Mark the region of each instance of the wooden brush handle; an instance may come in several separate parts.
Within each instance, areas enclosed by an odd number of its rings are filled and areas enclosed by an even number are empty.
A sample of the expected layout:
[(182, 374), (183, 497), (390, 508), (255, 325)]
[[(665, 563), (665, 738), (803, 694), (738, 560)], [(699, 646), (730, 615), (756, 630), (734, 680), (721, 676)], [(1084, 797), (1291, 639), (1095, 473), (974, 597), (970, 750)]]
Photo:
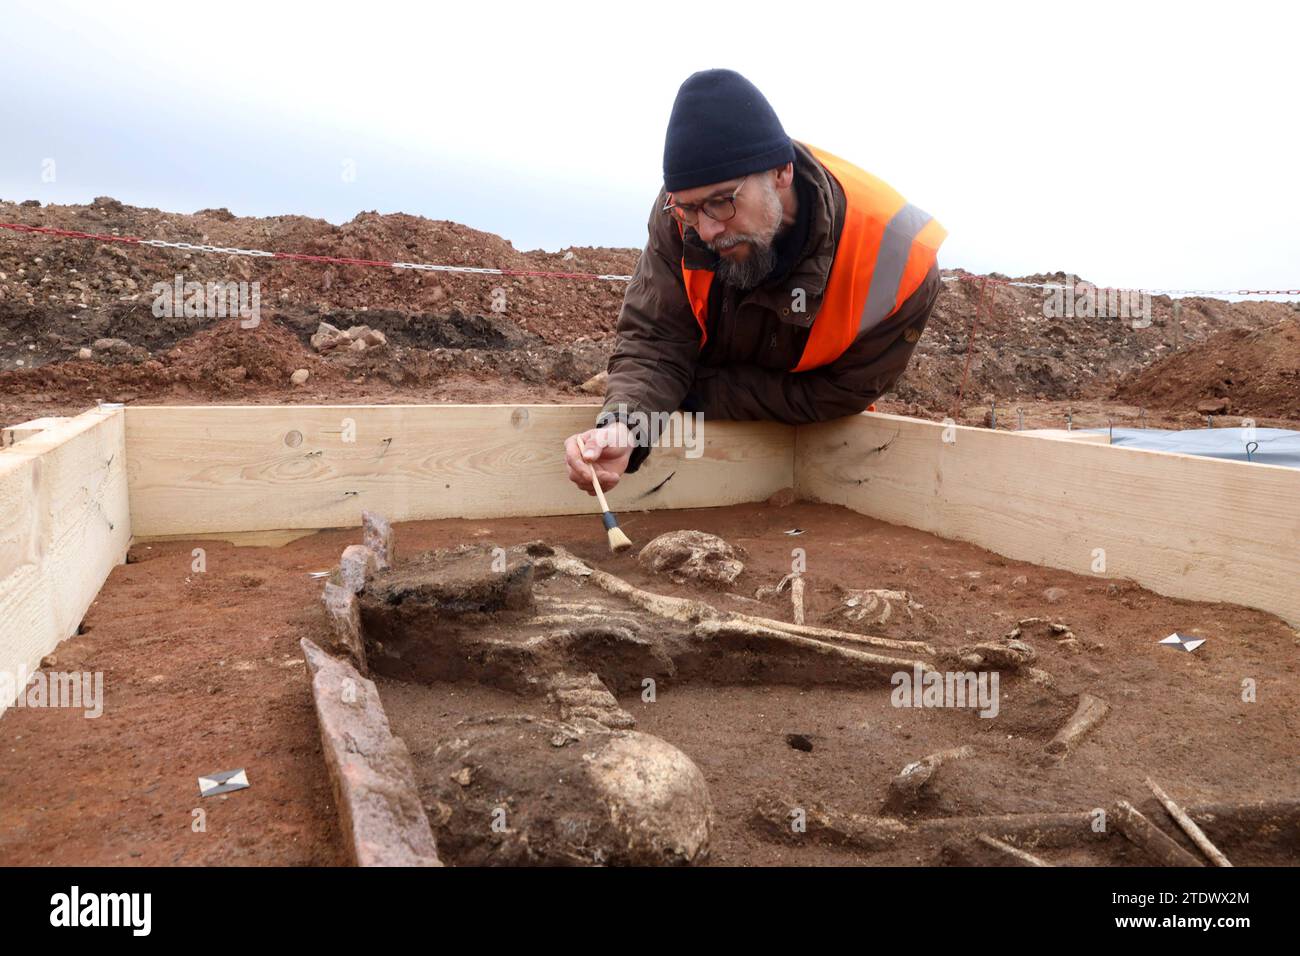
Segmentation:
[[(596, 474), (594, 463), (586, 462), (589, 468), (594, 489), (602, 511), (607, 512), (610, 510), (607, 503), (602, 489)], [(585, 452), (586, 448), (585, 444), (580, 437), (577, 441), (581, 452)]]
[(609, 512), (610, 510), (599, 482), (596, 476), (594, 467), (589, 462), (589, 467), (591, 467), (593, 484), (602, 512)]

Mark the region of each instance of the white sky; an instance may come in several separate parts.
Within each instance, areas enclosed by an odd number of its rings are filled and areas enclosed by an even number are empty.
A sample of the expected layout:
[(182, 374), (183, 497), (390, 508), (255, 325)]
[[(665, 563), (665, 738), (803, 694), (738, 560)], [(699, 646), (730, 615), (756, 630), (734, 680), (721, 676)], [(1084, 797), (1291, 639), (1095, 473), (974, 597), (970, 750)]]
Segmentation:
[[(678, 85), (696, 69), (729, 66), (763, 89), (790, 135), (828, 149), (884, 178), (949, 227), (942, 264), (1015, 275), (1060, 269), (1119, 287), (1300, 288), (1300, 148), (1295, 4), (989, 3), (611, 3), (444, 4), (224, 2), (220, 4), (5, 2), (0, 20), (0, 198), (84, 203), (98, 194), (179, 213), (223, 205), (240, 215), (305, 214), (341, 222), (366, 209), (415, 213), (495, 232), (522, 248), (644, 244), (646, 215), (660, 183), (664, 128)], [(56, 182), (40, 179), (46, 158), (55, 159)], [(355, 163), (355, 181), (341, 176), (345, 159)]]

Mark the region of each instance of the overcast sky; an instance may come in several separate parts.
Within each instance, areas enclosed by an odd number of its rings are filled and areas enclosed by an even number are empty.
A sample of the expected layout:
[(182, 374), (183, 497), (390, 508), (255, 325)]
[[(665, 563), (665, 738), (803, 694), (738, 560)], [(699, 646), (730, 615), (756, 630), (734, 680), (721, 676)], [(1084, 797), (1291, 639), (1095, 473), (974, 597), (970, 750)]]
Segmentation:
[[(0, 198), (74, 204), (105, 194), (131, 204), (181, 212), (223, 206), (240, 215), (304, 214), (343, 223), (362, 210), (412, 213), (499, 233), (521, 249), (644, 244), (646, 214), (660, 184), (663, 133), (676, 89), (696, 69), (727, 67), (741, 71), (765, 92), (790, 135), (839, 154), (885, 179), (948, 227), (942, 265), (1017, 275), (1063, 269), (1110, 286), (1231, 288), (1300, 287), (1300, 155), (1295, 4), (993, 3), (616, 3), (437, 4), (228, 2), (210, 5), (0, 0), (5, 55), (0, 60)], [(41, 179), (52, 158), (55, 182)]]

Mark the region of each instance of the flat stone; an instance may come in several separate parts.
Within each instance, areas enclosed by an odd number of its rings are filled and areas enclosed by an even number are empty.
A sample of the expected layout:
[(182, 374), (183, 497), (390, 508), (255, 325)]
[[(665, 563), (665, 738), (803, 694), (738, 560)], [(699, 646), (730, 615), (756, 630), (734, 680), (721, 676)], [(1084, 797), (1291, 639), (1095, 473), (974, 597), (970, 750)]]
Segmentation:
[(326, 653), (305, 637), (300, 643), (307, 662), (325, 758), (339, 812), (342, 831), (352, 860), (359, 866), (441, 866), (436, 843), (417, 790), (415, 775), (408, 751), (401, 740), (393, 736), (373, 681), (363, 678), (349, 663)]
[(95, 340), (92, 344), (92, 348), (96, 351), (107, 351), (119, 354), (129, 352), (132, 347), (130, 343), (120, 338), (101, 338)]
[(388, 520), (378, 513), (367, 510), (362, 510), (363, 544), (373, 552), (380, 570), (388, 570), (394, 561), (393, 530)]
[(310, 344), (318, 351), (324, 351), (349, 341), (342, 331), (328, 323), (320, 322), (317, 331), (310, 337)]
[(363, 591), (371, 578), (380, 570), (375, 552), (364, 545), (350, 545), (344, 549), (340, 562), (340, 574), (342, 585), (351, 590), (354, 594)]
[(323, 602), (329, 619), (334, 640), (333, 650), (347, 655), (361, 673), (366, 673), (367, 669), (359, 608), (356, 593), (348, 588), (327, 582), (324, 587)]

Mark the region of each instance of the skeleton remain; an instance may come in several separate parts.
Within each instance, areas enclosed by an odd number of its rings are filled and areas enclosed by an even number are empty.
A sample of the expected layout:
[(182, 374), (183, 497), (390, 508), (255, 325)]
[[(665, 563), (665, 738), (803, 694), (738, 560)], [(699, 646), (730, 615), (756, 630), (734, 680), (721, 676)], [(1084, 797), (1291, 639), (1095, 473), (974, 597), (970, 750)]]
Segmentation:
[[(699, 600), (653, 593), (587, 564), (563, 548), (533, 541), (504, 551), (482, 544), (415, 556), (385, 571), (366, 561), (353, 561), (364, 570), (364, 581), (348, 582), (357, 590), (366, 663), (377, 673), (414, 680), (469, 679), (546, 696), (560, 713), (584, 716), (614, 727), (630, 727), (633, 718), (618, 706), (613, 694), (640, 688), (644, 679), (880, 686), (899, 670), (929, 669), (935, 652), (925, 642), (897, 640), (737, 613)], [(355, 656), (352, 634), (347, 649)]]

